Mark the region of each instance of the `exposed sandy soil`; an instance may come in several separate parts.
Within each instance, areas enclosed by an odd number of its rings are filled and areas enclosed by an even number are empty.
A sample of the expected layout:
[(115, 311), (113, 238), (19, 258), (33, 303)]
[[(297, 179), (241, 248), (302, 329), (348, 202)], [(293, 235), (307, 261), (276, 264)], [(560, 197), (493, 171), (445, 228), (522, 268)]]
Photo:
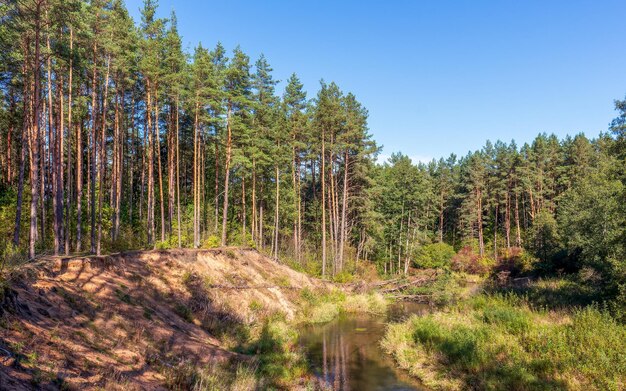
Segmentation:
[(163, 389), (164, 378), (161, 369), (185, 359), (200, 364), (234, 358), (245, 360), (250, 358), (231, 352), (235, 340), (230, 336), (239, 325), (250, 324), (261, 313), (281, 312), (288, 318), (295, 317), (300, 289), (306, 287), (313, 289), (324, 288), (324, 283), (297, 272), (253, 250), (232, 248), (210, 250), (179, 250), (131, 252), (99, 257), (50, 257), (24, 267), (13, 274), (0, 302), (0, 389), (141, 389), (154, 390)]

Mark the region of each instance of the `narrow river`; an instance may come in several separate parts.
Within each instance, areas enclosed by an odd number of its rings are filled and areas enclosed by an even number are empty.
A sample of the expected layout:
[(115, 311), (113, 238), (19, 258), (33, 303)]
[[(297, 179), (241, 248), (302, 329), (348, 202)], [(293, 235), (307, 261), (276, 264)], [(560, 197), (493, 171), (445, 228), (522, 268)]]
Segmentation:
[(385, 331), (385, 323), (389, 321), (397, 321), (415, 313), (421, 313), (428, 310), (427, 305), (406, 302), (392, 305), (386, 317), (377, 317), (365, 315), (344, 315), (327, 324), (304, 326), (301, 332), (301, 343), (306, 350), (312, 372), (324, 386), (334, 390), (356, 390), (360, 391), (377, 390), (427, 390), (416, 380), (411, 378), (404, 372), (394, 366), (393, 359), (382, 351), (380, 343)]

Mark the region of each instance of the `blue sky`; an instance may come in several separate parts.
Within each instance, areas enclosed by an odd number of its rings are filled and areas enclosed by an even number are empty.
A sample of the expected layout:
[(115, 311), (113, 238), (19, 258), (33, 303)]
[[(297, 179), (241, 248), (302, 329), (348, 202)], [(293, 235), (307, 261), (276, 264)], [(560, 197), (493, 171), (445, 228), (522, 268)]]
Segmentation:
[[(532, 140), (539, 132), (555, 133), (560, 137), (581, 132), (593, 137), (605, 129), (614, 116), (613, 101), (626, 95), (625, 1), (445, 1), (280, 1), (276, 0), (256, 1), (230, 0), (224, 1), (159, 0), (159, 16), (168, 17), (172, 9), (176, 11), (181, 35), (189, 53), (200, 41), (211, 48), (220, 40), (229, 51), (238, 44), (255, 60), (262, 52), (268, 58), (277, 79), (284, 81), (294, 71), (302, 79), (310, 98), (316, 93), (320, 79), (335, 81), (345, 92), (352, 91), (370, 112), (369, 125), (375, 140), (384, 146), (382, 157), (399, 150), (418, 161), (455, 154), (460, 155), (482, 147), (487, 139), (515, 140), (519, 144)], [(137, 21), (143, 0), (126, 0), (131, 14)]]

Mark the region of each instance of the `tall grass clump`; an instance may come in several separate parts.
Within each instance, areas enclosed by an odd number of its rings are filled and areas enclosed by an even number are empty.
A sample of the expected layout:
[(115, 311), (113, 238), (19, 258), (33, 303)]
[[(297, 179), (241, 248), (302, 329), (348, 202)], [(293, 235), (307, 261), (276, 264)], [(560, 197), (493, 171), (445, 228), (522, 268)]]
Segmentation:
[(567, 389), (574, 390), (623, 390), (626, 384), (626, 327), (618, 322), (606, 311), (594, 306), (559, 312), (531, 308), (523, 298), (511, 295), (480, 295), (454, 306), (445, 312), (441, 311), (420, 317), (415, 316), (402, 323), (389, 325), (382, 343), (384, 349), (392, 355), (400, 366), (421, 379), (426, 385), (436, 389), (537, 390)]
[(382, 295), (376, 292), (364, 294), (347, 294), (339, 290), (334, 290), (317, 292), (307, 289), (301, 291), (302, 309), (300, 316), (301, 323), (325, 323), (331, 321), (341, 314), (350, 313), (364, 313), (376, 315), (381, 315), (386, 313), (388, 305), (387, 299)]

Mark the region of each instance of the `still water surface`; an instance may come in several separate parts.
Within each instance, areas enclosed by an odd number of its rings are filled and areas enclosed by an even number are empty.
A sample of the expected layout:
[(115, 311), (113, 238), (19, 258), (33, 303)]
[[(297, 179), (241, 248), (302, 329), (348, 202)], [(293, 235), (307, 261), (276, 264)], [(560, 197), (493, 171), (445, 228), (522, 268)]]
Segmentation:
[(398, 321), (414, 313), (421, 313), (428, 310), (428, 306), (409, 302), (393, 305), (386, 317), (378, 317), (363, 315), (345, 315), (327, 324), (305, 326), (301, 331), (301, 342), (307, 353), (313, 374), (318, 378), (321, 383), (334, 390), (357, 390), (361, 391), (380, 390), (427, 390), (416, 380), (411, 378), (404, 372), (394, 366), (393, 359), (382, 350), (380, 343), (385, 331), (385, 323), (389, 321)]

